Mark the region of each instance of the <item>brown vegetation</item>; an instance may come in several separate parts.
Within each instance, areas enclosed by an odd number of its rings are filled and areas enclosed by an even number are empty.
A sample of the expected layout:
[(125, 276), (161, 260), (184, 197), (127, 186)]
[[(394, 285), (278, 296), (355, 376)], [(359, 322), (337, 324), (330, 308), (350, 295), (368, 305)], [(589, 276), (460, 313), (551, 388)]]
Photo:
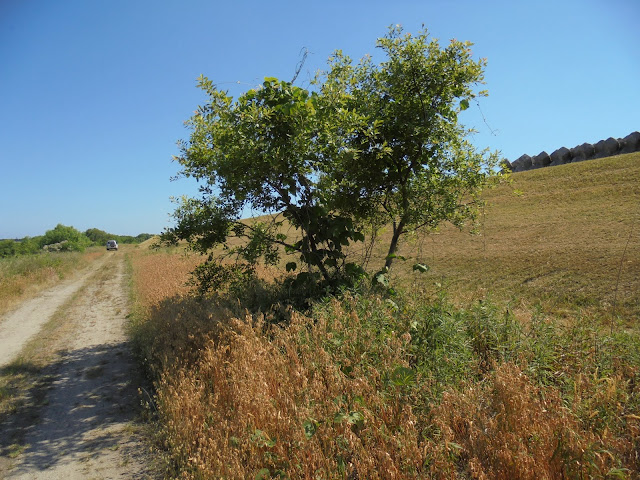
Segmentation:
[(0, 259), (0, 316), (22, 301), (35, 295), (42, 290), (55, 284), (73, 272), (85, 267), (94, 260), (104, 254), (104, 250), (90, 249), (83, 253), (72, 252), (56, 253), (45, 253)]
[[(551, 314), (564, 315), (578, 308), (600, 314), (612, 313), (628, 319), (640, 317), (640, 188), (640, 153), (514, 174), (510, 183), (485, 192), (486, 208), (480, 217), (475, 236), (448, 226), (424, 236), (413, 238), (400, 252), (432, 267), (422, 284), (426, 289), (436, 281), (446, 283), (449, 292), (463, 303), (491, 294), (493, 299), (516, 308), (523, 303), (529, 308), (538, 303)], [(406, 285), (415, 281), (398, 268), (398, 281)]]
[[(402, 253), (432, 266), (429, 273), (421, 276), (396, 266), (394, 281), (407, 291), (388, 300), (375, 294), (350, 295), (319, 304), (305, 315), (291, 311), (251, 314), (227, 296), (200, 298), (189, 294), (185, 283), (198, 258), (174, 252), (148, 253), (138, 248), (131, 257), (138, 302), (145, 307), (133, 330), (143, 359), (156, 383), (155, 405), (160, 433), (159, 453), (166, 457), (170, 475), (182, 478), (400, 479), (415, 478), (537, 479), (592, 478), (640, 478), (640, 335), (638, 331), (640, 247), (636, 232), (640, 187), (640, 154), (516, 174), (511, 183), (486, 194), (488, 203), (477, 236), (447, 228), (411, 242)], [(276, 313), (288, 321), (277, 325), (270, 316)]]

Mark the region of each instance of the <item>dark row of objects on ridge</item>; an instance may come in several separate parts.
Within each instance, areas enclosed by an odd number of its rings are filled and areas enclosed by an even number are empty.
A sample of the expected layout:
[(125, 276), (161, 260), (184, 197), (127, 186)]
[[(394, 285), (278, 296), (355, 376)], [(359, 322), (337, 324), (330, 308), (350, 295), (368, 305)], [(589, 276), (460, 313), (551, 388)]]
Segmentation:
[(570, 149), (563, 147), (550, 154), (544, 151), (537, 155), (532, 157), (525, 154), (512, 162), (506, 161), (506, 165), (512, 172), (518, 172), (551, 166), (555, 166), (570, 163), (607, 157), (640, 151), (640, 132), (636, 131), (623, 138), (616, 139), (612, 137), (598, 142), (594, 144), (585, 143)]

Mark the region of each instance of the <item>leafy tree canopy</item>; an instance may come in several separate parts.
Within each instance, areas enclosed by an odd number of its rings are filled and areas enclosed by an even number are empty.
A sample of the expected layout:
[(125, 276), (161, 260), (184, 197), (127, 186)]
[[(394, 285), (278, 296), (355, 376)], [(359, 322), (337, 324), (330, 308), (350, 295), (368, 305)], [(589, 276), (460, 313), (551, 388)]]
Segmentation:
[[(477, 193), (495, 173), (497, 155), (476, 151), (466, 139), (471, 132), (460, 124), (457, 117), (476, 98), (487, 94), (474, 88), (483, 82), (484, 60), (473, 61), (469, 43), (453, 41), (444, 49), (424, 31), (415, 36), (404, 34), (398, 26), (376, 42), (386, 57), (377, 65), (369, 56), (356, 65), (338, 50), (329, 60), (329, 71), (317, 75), (314, 92), (274, 78), (266, 78), (262, 86), (233, 99), (205, 77), (200, 77), (198, 85), (210, 98), (187, 123), (192, 132), (189, 142), (180, 142), (181, 153), (176, 159), (182, 167), (180, 174), (200, 181), (201, 198), (183, 198), (175, 212), (176, 226), (164, 232), (163, 241), (173, 243), (186, 239), (194, 250), (209, 254), (217, 247), (237, 261), (230, 265), (214, 254), (196, 273), (204, 289), (218, 286), (239, 272), (250, 273), (259, 260), (276, 265), (282, 251), (296, 255), (306, 270), (297, 276), (302, 281), (316, 274), (327, 287), (363, 273), (361, 267), (348, 262), (343, 247), (364, 239), (364, 225), (393, 224), (393, 233), (384, 267), (390, 268), (401, 237), (408, 232), (433, 227), (446, 220), (458, 225), (475, 214)], [(241, 212), (246, 208), (271, 215), (259, 221), (240, 221)], [(296, 229), (293, 235), (284, 232), (284, 218)], [(286, 270), (296, 271), (298, 263), (290, 260)], [(244, 238), (244, 244), (230, 241), (236, 237)]]
[(66, 251), (84, 251), (84, 249), (92, 243), (84, 234), (73, 227), (60, 224), (58, 224), (55, 228), (46, 232), (40, 239), (40, 247), (53, 244), (64, 243), (59, 250)]
[[(197, 272), (202, 284), (214, 286), (232, 277), (233, 272), (250, 273), (260, 259), (269, 264), (277, 264), (282, 246), (288, 253), (297, 254), (302, 262), (317, 271), (327, 285), (335, 283), (346, 269), (355, 267), (346, 263), (342, 247), (354, 240), (362, 240), (362, 235), (353, 229), (353, 220), (348, 216), (336, 215), (324, 200), (318, 182), (331, 160), (327, 155), (327, 139), (331, 137), (334, 119), (334, 107), (328, 103), (328, 98), (274, 78), (266, 78), (261, 88), (246, 92), (235, 101), (202, 76), (198, 84), (209, 95), (209, 103), (199, 109), (187, 123), (193, 131), (190, 141), (181, 144), (182, 155), (176, 159), (183, 166), (182, 175), (193, 177), (202, 182), (200, 199), (183, 198), (175, 213), (178, 226), (165, 232), (163, 239), (171, 243), (185, 238), (195, 250), (205, 253), (220, 244), (224, 245), (227, 255), (236, 258), (236, 264), (224, 266), (213, 258)], [(244, 207), (274, 215), (269, 221), (241, 222), (239, 218)], [(290, 238), (280, 231), (285, 218), (300, 233)], [(246, 242), (240, 246), (230, 247), (229, 238), (242, 237)], [(297, 262), (288, 262), (287, 270), (296, 270)], [(299, 278), (306, 279), (311, 272), (306, 271)]]
[(494, 175), (499, 159), (497, 154), (476, 151), (466, 138), (472, 132), (459, 123), (459, 114), (466, 109), (475, 98), (488, 95), (486, 91), (476, 92), (474, 88), (483, 83), (484, 58), (474, 62), (471, 55), (471, 43), (453, 40), (444, 48), (424, 30), (415, 36), (403, 35), (401, 27), (395, 27), (383, 38), (378, 39), (377, 47), (385, 53), (385, 60), (376, 65), (369, 56), (356, 65), (339, 51), (329, 61), (330, 68), (322, 86), (325, 91), (342, 91), (345, 108), (358, 113), (359, 122), (344, 140), (345, 146), (325, 175), (323, 189), (331, 193), (332, 204), (340, 211), (351, 212), (360, 219), (392, 225), (393, 232), (386, 261), (386, 268), (391, 266), (401, 235), (415, 230), (434, 227), (447, 220), (459, 226), (477, 212), (476, 195), (489, 178)]

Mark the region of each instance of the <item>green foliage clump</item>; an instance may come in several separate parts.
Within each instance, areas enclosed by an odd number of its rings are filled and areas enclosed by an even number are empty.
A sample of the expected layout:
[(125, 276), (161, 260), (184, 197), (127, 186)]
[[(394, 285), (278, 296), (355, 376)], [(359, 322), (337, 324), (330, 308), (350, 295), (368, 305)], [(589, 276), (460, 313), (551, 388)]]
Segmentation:
[(0, 258), (14, 256), (16, 253), (16, 247), (17, 241), (8, 239), (10, 240), (0, 240)]
[(355, 114), (350, 124), (351, 128), (338, 145), (339, 151), (323, 179), (324, 185), (337, 209), (378, 226), (391, 225), (393, 230), (384, 267), (391, 268), (401, 237), (417, 230), (434, 228), (446, 220), (460, 227), (466, 220), (475, 218), (479, 203), (477, 195), (495, 173), (499, 162), (499, 154), (476, 150), (467, 139), (472, 132), (459, 122), (459, 116), (475, 99), (488, 95), (486, 90), (476, 92), (475, 87), (484, 83), (486, 59), (472, 60), (471, 43), (453, 40), (444, 48), (424, 30), (415, 35), (403, 34), (402, 28), (398, 26), (390, 29), (386, 36), (377, 40), (376, 45), (385, 54), (385, 60), (376, 65), (368, 55), (355, 66), (350, 58), (338, 51), (330, 59), (330, 69), (321, 88), (328, 95), (335, 96), (339, 92), (341, 107)]
[(15, 240), (9, 239), (0, 241), (0, 258), (5, 258), (20, 255), (34, 254), (41, 251), (40, 243), (42, 237), (25, 237), (19, 240)]
[(153, 235), (151, 234), (142, 233), (136, 236), (119, 235), (115, 235), (96, 228), (92, 228), (85, 231), (84, 233), (91, 241), (93, 245), (105, 245), (108, 240), (115, 240), (119, 243), (124, 244), (134, 244), (141, 243), (153, 237)]
[[(344, 247), (364, 240), (367, 228), (375, 234), (386, 223), (394, 227), (384, 266), (389, 271), (402, 236), (416, 230), (435, 227), (446, 220), (460, 226), (464, 220), (474, 217), (478, 204), (476, 195), (496, 173), (497, 155), (476, 151), (465, 138), (471, 133), (458, 122), (459, 113), (469, 107), (469, 101), (487, 94), (473, 89), (483, 81), (484, 60), (473, 61), (469, 43), (454, 41), (445, 49), (423, 31), (414, 37), (395, 27), (376, 43), (387, 58), (377, 66), (368, 58), (356, 66), (339, 51), (329, 60), (329, 73), (317, 75), (311, 91), (274, 78), (266, 78), (262, 85), (234, 99), (205, 77), (199, 77), (199, 85), (210, 98), (186, 124), (193, 130), (189, 142), (180, 142), (180, 174), (201, 181), (201, 198), (182, 198), (174, 215), (177, 225), (163, 233), (163, 241), (173, 245), (185, 239), (193, 249), (210, 257), (195, 273), (204, 291), (220, 287), (227, 282), (244, 281), (260, 260), (269, 265), (277, 265), (282, 252), (298, 257), (286, 262), (286, 271), (296, 273), (295, 284), (334, 293), (357, 282), (364, 273), (363, 266), (347, 259)], [(245, 208), (270, 215), (257, 222), (238, 220)], [(214, 252), (221, 245), (224, 255)]]
[(81, 252), (92, 243), (87, 236), (73, 227), (60, 224), (58, 224), (55, 228), (46, 232), (40, 239), (40, 246), (43, 248), (56, 245), (56, 250), (63, 251), (77, 251)]

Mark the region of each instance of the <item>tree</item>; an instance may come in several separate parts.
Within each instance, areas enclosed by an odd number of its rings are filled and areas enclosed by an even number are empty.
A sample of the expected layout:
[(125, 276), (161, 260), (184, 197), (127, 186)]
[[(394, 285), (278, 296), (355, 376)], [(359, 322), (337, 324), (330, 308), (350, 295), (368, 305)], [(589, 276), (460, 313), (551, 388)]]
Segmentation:
[(9, 257), (16, 255), (16, 247), (17, 241), (9, 239), (4, 240), (0, 240), (0, 258)]
[[(196, 270), (196, 277), (205, 289), (216, 287), (238, 275), (250, 274), (259, 260), (276, 265), (282, 251), (297, 255), (306, 269), (297, 278), (304, 281), (317, 274), (324, 286), (333, 287), (362, 273), (361, 267), (348, 262), (343, 247), (364, 239), (362, 225), (392, 223), (393, 232), (384, 266), (390, 269), (401, 237), (411, 231), (434, 227), (446, 220), (458, 225), (475, 214), (477, 192), (494, 173), (498, 156), (476, 151), (466, 139), (470, 132), (458, 122), (458, 116), (475, 97), (487, 94), (472, 89), (482, 83), (485, 60), (472, 61), (469, 43), (453, 41), (444, 49), (424, 31), (415, 37), (394, 28), (377, 42), (387, 58), (377, 66), (369, 57), (355, 65), (339, 51), (330, 60), (328, 73), (317, 76), (313, 92), (274, 78), (266, 78), (261, 87), (250, 90), (235, 100), (203, 76), (198, 83), (209, 99), (186, 124), (192, 131), (189, 142), (180, 142), (180, 175), (199, 180), (201, 198), (182, 198), (175, 212), (176, 226), (165, 231), (162, 240), (173, 244), (185, 239), (195, 251), (210, 254), (207, 262)], [(240, 217), (245, 207), (268, 215), (256, 221), (240, 221)], [(214, 253), (221, 245), (224, 256), (236, 259), (234, 263), (225, 263)], [(283, 231), (284, 219), (295, 229), (293, 237)], [(287, 262), (287, 271), (299, 269), (296, 262)], [(241, 238), (245, 242), (239, 244), (232, 239)]]
[(89, 228), (84, 233), (94, 245), (104, 245), (109, 240), (113, 238), (112, 235), (102, 230), (95, 228)]
[(40, 247), (53, 244), (64, 243), (59, 250), (66, 251), (84, 251), (85, 248), (91, 244), (91, 242), (88, 237), (78, 230), (71, 226), (66, 226), (59, 224), (53, 229), (45, 232), (44, 236), (40, 237)]
[[(299, 280), (306, 280), (315, 272), (319, 273), (324, 284), (329, 287), (339, 281), (345, 271), (354, 271), (358, 268), (346, 262), (343, 247), (355, 240), (363, 239), (362, 234), (354, 230), (352, 218), (331, 211), (318, 188), (318, 182), (330, 161), (326, 154), (334, 126), (333, 106), (328, 103), (329, 98), (274, 78), (266, 78), (261, 87), (246, 92), (235, 101), (206, 78), (200, 77), (199, 86), (209, 95), (209, 103), (199, 108), (186, 124), (193, 130), (189, 142), (180, 142), (181, 155), (175, 158), (182, 165), (181, 175), (195, 178), (201, 182), (201, 198), (183, 198), (175, 212), (176, 226), (165, 231), (162, 238), (170, 244), (186, 239), (193, 250), (210, 254), (208, 261), (195, 272), (204, 288), (216, 287), (240, 273), (251, 273), (260, 259), (269, 264), (277, 264), (283, 247), (286, 253), (297, 255), (308, 270), (298, 275)], [(253, 222), (240, 221), (240, 216), (245, 206), (269, 216)], [(211, 251), (221, 245), (226, 256), (235, 258), (234, 264), (224, 264)], [(296, 231), (292, 238), (281, 231), (285, 218)], [(245, 243), (231, 245), (230, 238), (243, 238)], [(297, 262), (287, 262), (287, 270), (297, 270)]]
[(40, 246), (41, 236), (33, 237), (27, 237), (22, 238), (19, 242), (16, 242), (15, 251), (17, 255), (23, 255), (34, 254), (39, 252), (41, 248)]
[(426, 29), (415, 36), (402, 33), (401, 27), (394, 27), (376, 44), (385, 54), (385, 60), (376, 66), (369, 56), (354, 66), (349, 58), (338, 52), (330, 59), (330, 69), (322, 83), (323, 92), (340, 92), (344, 108), (357, 113), (351, 132), (345, 137), (330, 169), (325, 172), (324, 187), (331, 194), (331, 204), (340, 212), (351, 212), (357, 219), (392, 226), (392, 234), (384, 269), (390, 268), (397, 251), (400, 238), (408, 232), (434, 227), (447, 220), (459, 226), (477, 212), (477, 193), (495, 173), (499, 159), (497, 153), (477, 152), (466, 138), (472, 132), (459, 123), (459, 115), (477, 97), (486, 96), (486, 91), (475, 92), (474, 87), (483, 83), (484, 58), (475, 62), (471, 57), (470, 43), (452, 40), (448, 47), (442, 49), (436, 39), (429, 40)]

